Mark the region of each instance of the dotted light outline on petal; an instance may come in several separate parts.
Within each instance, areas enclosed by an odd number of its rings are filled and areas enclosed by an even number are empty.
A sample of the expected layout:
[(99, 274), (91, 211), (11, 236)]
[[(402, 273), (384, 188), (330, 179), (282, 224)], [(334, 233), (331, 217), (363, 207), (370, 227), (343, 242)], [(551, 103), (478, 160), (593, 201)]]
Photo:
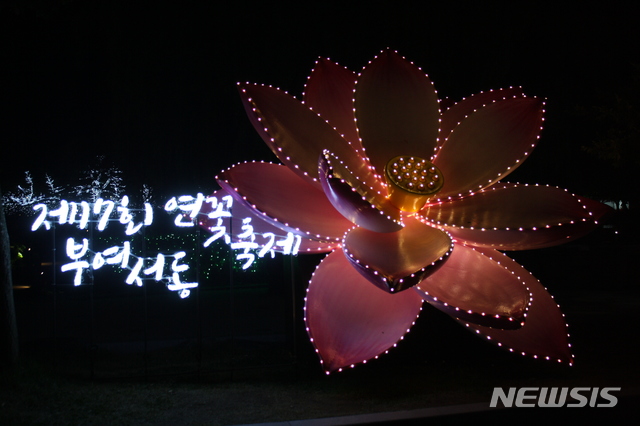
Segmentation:
[[(311, 76), (323, 58), (319, 57), (315, 62), (311, 74), (307, 76), (307, 80), (304, 84), (302, 98), (303, 96), (302, 104), (306, 105), (310, 110), (315, 112), (315, 110), (304, 101), (305, 95), (306, 97), (307, 86)], [(361, 150), (362, 145), (358, 146), (345, 138), (344, 134), (340, 134), (347, 144), (352, 147), (356, 154), (361, 157), (364, 161), (368, 161), (365, 154)], [(326, 123), (339, 133), (337, 128), (332, 125), (328, 120), (323, 118), (318, 112), (317, 115), (324, 119)], [(346, 67), (334, 62), (330, 58), (326, 58), (327, 61), (330, 61), (348, 71), (354, 73)]]
[[(360, 144), (363, 148), (364, 153), (366, 160), (370, 166), (372, 171), (377, 179), (386, 187), (389, 187), (383, 175), (377, 173), (380, 172), (384, 175), (384, 170), (380, 171), (375, 170), (370, 159), (366, 153), (366, 148), (360, 135), (360, 131), (356, 115), (355, 100), (355, 96), (357, 89), (358, 81), (356, 81), (353, 92), (353, 98), (352, 102), (354, 106), (353, 109), (354, 120), (357, 132), (360, 140)], [(414, 62), (410, 61), (405, 57), (399, 54), (397, 51), (393, 50), (393, 52), (409, 63), (414, 66), (423, 73), (430, 83), (436, 95), (439, 110), (438, 119), (439, 126), (437, 131), (436, 144), (434, 148), (434, 153), (436, 148), (440, 143), (439, 136), (441, 129), (442, 120), (441, 115), (441, 110), (440, 106), (441, 102), (434, 84), (427, 74), (423, 71), (421, 67), (417, 66)], [(382, 54), (392, 49), (387, 48), (381, 50), (379, 54), (369, 61), (357, 75), (357, 80), (361, 77), (364, 70), (375, 60)], [(431, 158), (434, 157), (432, 153)]]
[[(528, 231), (536, 231), (558, 227), (575, 225), (592, 221), (597, 226), (599, 221), (584, 217), (578, 220), (569, 220), (565, 222), (560, 222), (538, 226), (511, 228), (512, 227), (492, 227), (488, 228), (480, 227), (457, 225), (453, 223), (446, 223), (432, 219), (423, 215), (416, 215), (417, 219), (443, 230), (454, 229), (468, 230), (485, 232), (490, 231), (517, 231), (521, 232)], [(587, 216), (593, 217), (594, 213), (584, 204), (576, 194), (571, 193), (566, 189), (550, 185), (512, 183), (514, 184), (501, 184), (499, 183), (495, 185), (476, 192), (481, 193), (517, 186), (524, 187), (534, 186), (532, 187), (545, 187), (558, 189), (568, 193), (579, 203)], [(476, 194), (472, 193), (467, 196), (444, 201), (440, 200), (428, 204), (425, 209), (431, 206), (444, 204), (452, 201), (456, 201)], [(467, 241), (468, 243), (473, 244), (473, 241)], [(571, 238), (569, 234), (566, 238)]]
[[(431, 296), (429, 292), (420, 287), (420, 283), (416, 285), (419, 290), (433, 298), (433, 301), (427, 301), (427, 303), (434, 304), (438, 304), (444, 307), (451, 307), (456, 311), (467, 314), (464, 316), (493, 317), (496, 319), (503, 319), (507, 321), (517, 321), (517, 319), (511, 316), (505, 316), (497, 314), (493, 315), (485, 312), (461, 309), (451, 303), (439, 299), (435, 296)], [(524, 327), (528, 313), (532, 304), (533, 295), (530, 289), (526, 284), (524, 280), (522, 280), (520, 276), (515, 276), (525, 288), (528, 294), (527, 301), (523, 313), (523, 319), (519, 325)], [(461, 245), (474, 251), (478, 251), (472, 246), (466, 244), (455, 239), (453, 239), (452, 244)], [(510, 273), (510, 274), (515, 275), (515, 271), (510, 271), (506, 266), (502, 265), (500, 261), (495, 260), (489, 256), (486, 256), (491, 260), (502, 267)], [(455, 317), (456, 315), (452, 313), (450, 315)], [(474, 321), (467, 320), (466, 321), (472, 322)], [(460, 321), (465, 321), (465, 320), (460, 319)], [(497, 327), (489, 327), (492, 328), (499, 328)]]
[[(265, 212), (260, 210), (248, 197), (241, 194), (238, 188), (233, 185), (229, 180), (217, 176), (214, 178), (218, 181), (223, 182), (227, 185), (244, 200), (244, 201), (257, 215), (262, 216), (269, 222), (276, 222), (281, 229), (302, 236), (311, 240), (328, 243), (333, 242), (335, 243), (341, 241), (341, 237), (336, 237), (324, 236), (307, 231), (302, 230), (299, 228), (294, 227), (285, 222), (281, 222), (278, 218), (272, 217)], [(242, 164), (253, 163), (271, 164), (278, 165), (274, 163), (263, 161), (257, 161), (247, 161), (237, 164), (226, 169), (222, 173), (231, 171), (233, 168)], [(334, 248), (341, 247), (338, 243)]]
[[(544, 118), (546, 101), (542, 101), (542, 106), (539, 131), (534, 142), (530, 146), (528, 150), (523, 153), (523, 155), (516, 159), (512, 165), (507, 167), (504, 171), (498, 173), (496, 177), (487, 180), (487, 183), (478, 185), (477, 189), (470, 189), (465, 193), (459, 193), (452, 196), (448, 196), (446, 199), (436, 198), (432, 201), (436, 202), (443, 201), (448, 201), (452, 199), (473, 195), (474, 193), (487, 188), (495, 184), (512, 172), (523, 162), (528, 158), (530, 154), (537, 145), (540, 138), (540, 134), (543, 129)], [(519, 96), (505, 97), (499, 100), (493, 100), (492, 102), (485, 104), (466, 115), (453, 127), (447, 139), (454, 133), (456, 127), (473, 114), (490, 105), (507, 100), (514, 99), (520, 99), (529, 98), (538, 99), (538, 98), (524, 95)], [(445, 140), (437, 146), (431, 161), (435, 163), (437, 160), (437, 156), (447, 140)]]
[[(399, 220), (394, 218), (387, 214), (378, 207), (373, 204), (363, 195), (355, 188), (354, 188), (344, 179), (340, 179), (342, 183), (350, 186), (351, 190), (359, 195), (364, 202), (368, 204), (368, 206), (386, 219), (391, 221), (403, 227), (405, 226), (401, 219), (403, 218), (399, 214)], [(374, 190), (364, 184), (363, 180), (353, 173), (345, 163), (336, 155), (332, 153), (328, 150), (324, 150), (323, 153), (331, 168), (332, 158), (339, 162), (341, 166), (345, 168), (356, 180), (365, 186), (373, 192), (375, 192)], [(329, 177), (334, 177), (331, 173)], [(377, 192), (379, 196), (383, 195)]]
[[(347, 368), (353, 368), (357, 365), (361, 364), (365, 364), (369, 361), (375, 359), (377, 360), (382, 354), (388, 354), (390, 349), (397, 347), (398, 343), (403, 340), (412, 327), (414, 326), (422, 311), (423, 307), (421, 306), (415, 319), (414, 319), (409, 327), (401, 337), (390, 347), (383, 352), (371, 357), (355, 363), (350, 364)], [(316, 344), (309, 326), (307, 316), (307, 296), (305, 296), (304, 301), (304, 308), (303, 306), (305, 328), (316, 353), (320, 359), (320, 363), (325, 372), (326, 376), (331, 374), (331, 372), (325, 368), (324, 361)], [(322, 262), (327, 258), (328, 254), (317, 266), (312, 275), (307, 288), (306, 293), (309, 293), (311, 282)], [(340, 367), (334, 371), (337, 372), (343, 372), (347, 367)], [(424, 300), (421, 300), (422, 304), (424, 304)]]
[[(289, 156), (284, 155), (282, 147), (279, 147), (269, 128), (265, 126), (262, 130), (265, 134), (269, 136), (269, 144), (277, 149), (276, 155), (283, 163), (287, 162), (291, 165), (293, 169), (300, 170), (300, 166)], [(259, 121), (262, 125), (264, 118), (250, 96), (246, 96), (246, 100), (252, 105), (252, 111), (257, 121)], [(253, 86), (268, 87), (274, 89), (292, 97), (294, 100), (295, 98), (286, 91), (272, 85), (258, 84), (246, 82), (243, 84)], [(311, 176), (307, 171), (302, 171), (303, 175), (311, 180), (315, 183), (319, 182), (317, 176)], [(243, 86), (241, 89), (242, 93), (246, 94), (246, 90)], [(236, 83), (240, 86), (242, 83)]]
[[(450, 245), (447, 251), (440, 257), (429, 264), (403, 278), (399, 279), (397, 283), (403, 283), (405, 278), (414, 278), (418, 275), (425, 273), (430, 268), (438, 266), (448, 258), (454, 249), (454, 241), (451, 235), (446, 230), (438, 229), (447, 234), (450, 240)], [(349, 232), (355, 228), (355, 227), (345, 232), (341, 242), (341, 246), (346, 256), (353, 260), (356, 264), (360, 265), (366, 269), (369, 269), (373, 271), (373, 275), (379, 276), (384, 283), (389, 288), (390, 292), (394, 291), (392, 287), (389, 286), (390, 279), (382, 274), (370, 265), (363, 263), (359, 260), (351, 253), (349, 251), (345, 241)]]
[[(353, 144), (344, 137), (331, 123), (302, 101), (300, 101), (306, 108), (314, 113), (321, 119), (338, 135), (342, 138), (347, 145), (351, 147), (361, 160), (372, 173), (377, 182), (386, 190), (387, 186), (386, 182), (377, 175), (368, 157)], [(279, 146), (268, 127), (264, 126), (262, 129), (265, 134), (269, 136), (269, 144), (277, 150), (276, 155), (283, 163), (289, 163), (295, 170), (300, 170), (300, 166), (289, 156), (285, 156), (282, 147)], [(250, 96), (246, 96), (246, 100), (252, 105), (252, 112), (257, 121), (262, 122), (264, 118)], [(244, 84), (248, 86), (253, 86), (268, 87), (281, 92), (297, 100), (297, 99), (286, 91), (271, 85), (260, 84), (245, 82)], [(371, 193), (376, 194), (380, 197), (385, 197), (386, 195), (368, 185), (365, 180), (359, 179), (360, 184), (364, 187)], [(317, 175), (311, 176), (307, 171), (302, 171), (303, 175), (317, 184), (318, 180)], [(246, 89), (241, 87), (242, 93), (246, 94)], [(238, 86), (244, 83), (237, 83)]]
[[(519, 353), (523, 356), (529, 356), (535, 359), (543, 359), (549, 361), (553, 359), (548, 356), (544, 356), (517, 350), (491, 338), (491, 336), (484, 334), (479, 330), (475, 329), (474, 332), (478, 335), (483, 337), (487, 340), (502, 348), (507, 350), (512, 353)], [(533, 276), (534, 275), (516, 262), (512, 261), (514, 266), (515, 265), (523, 271), (527, 273), (539, 283), (541, 283)], [(490, 259), (508, 270), (509, 268), (498, 261), (493, 259), (491, 256), (486, 256)], [(572, 353), (568, 362), (569, 366), (572, 366), (575, 358), (575, 357)], [(527, 310), (529, 310), (534, 301), (530, 291), (530, 301)], [(468, 328), (471, 328), (471, 323), (459, 320), (462, 323)], [(563, 363), (562, 359), (557, 358), (552, 360), (559, 363)], [(476, 248), (465, 244), (466, 247), (476, 251)], [(567, 342), (571, 336), (570, 335), (567, 330)], [(567, 343), (567, 347), (571, 350), (571, 344)], [(568, 325), (565, 321), (565, 329), (568, 329)], [(511, 273), (515, 275), (515, 271), (508, 271)], [(565, 318), (564, 312), (560, 314)], [(545, 291), (548, 292), (547, 288), (543, 287)], [(556, 303), (557, 308), (561, 307)], [(529, 291), (529, 287), (525, 285)], [(553, 299), (552, 295), (549, 296)]]
[[(494, 190), (498, 188), (490, 188), (491, 186), (496, 184), (499, 180), (505, 176), (518, 166), (522, 161), (528, 157), (533, 148), (537, 145), (540, 135), (538, 134), (535, 141), (531, 144), (531, 148), (526, 151), (523, 156), (515, 160), (515, 162), (504, 171), (498, 174), (497, 178), (493, 179), (489, 179), (485, 185), (479, 185), (477, 189), (472, 189), (467, 192), (469, 193), (460, 193), (455, 196), (450, 196), (446, 198), (433, 200), (440, 204), (444, 202), (452, 201), (452, 200), (474, 195), (477, 192), (483, 192), (489, 189)], [(385, 179), (383, 177), (376, 173), (376, 171), (371, 164), (371, 162), (365, 151), (364, 146), (361, 151), (351, 143), (345, 140), (368, 165), (369, 169), (371, 170), (375, 177), (375, 178), (379, 180), (383, 186), (387, 186)], [(442, 111), (439, 118), (440, 125), (438, 131), (438, 136), (436, 146), (435, 146), (433, 155), (431, 157), (432, 162), (439, 152), (445, 141), (440, 139), (440, 134), (442, 131)], [(426, 225), (432, 226), (446, 232), (446, 230), (442, 227), (449, 226), (456, 228), (456, 225), (444, 224), (431, 220), (427, 218), (419, 217), (419, 215), (416, 215), (417, 218), (422, 220)], [(471, 113), (466, 116), (457, 123), (460, 124), (464, 119), (474, 112), (491, 104), (497, 102), (509, 99), (510, 98), (526, 98), (526, 95), (523, 94), (521, 95), (505, 96), (501, 99), (496, 99), (489, 102), (478, 108)], [(545, 110), (544, 111), (545, 102), (542, 102), (541, 118), (540, 119), (541, 121), (540, 130), (542, 130), (543, 126)], [(545, 228), (548, 228), (552, 226), (567, 226), (575, 223), (572, 221), (567, 223), (563, 223), (546, 225)], [(499, 228), (494, 228), (492, 229), (480, 229), (481, 231), (494, 230), (498, 231), (501, 230), (510, 231), (514, 229), (506, 228), (503, 229)], [(254, 105), (253, 111), (258, 121), (262, 121), (258, 111), (257, 110)], [(282, 148), (277, 146), (273, 137), (271, 137), (271, 144), (277, 147), (277, 150), (282, 153)], [(360, 130), (359, 130), (356, 116), (354, 115), (354, 121), (358, 135), (360, 134)], [(287, 161), (291, 163), (294, 168), (299, 169), (297, 165), (293, 164), (293, 161), (288, 157), (284, 157)], [(587, 210), (587, 206), (583, 204), (582, 206), (587, 212), (589, 216), (593, 216), (593, 212)], [(532, 228), (520, 228), (519, 231), (530, 230), (536, 231), (536, 226)], [(311, 233), (307, 232), (308, 237), (312, 239), (317, 239), (318, 235), (314, 237)], [(317, 178), (310, 176), (306, 173), (304, 174), (313, 180), (313, 181), (317, 182)], [(531, 298), (526, 308), (527, 313), (532, 302)], [(331, 128), (335, 129), (328, 121), (323, 119)], [(442, 104), (438, 96), (438, 103), (441, 109)], [(264, 128), (265, 133), (269, 135), (269, 129)], [(354, 96), (352, 100), (355, 101), (355, 93), (356, 89), (354, 87)], [(305, 308), (305, 323), (307, 322), (306, 315), (306, 305)], [(358, 73), (357, 78), (359, 79), (362, 73)], [(511, 348), (507, 348), (512, 352), (516, 351)], [(310, 332), (309, 334), (313, 343), (313, 338)], [(484, 336), (489, 340), (491, 340), (490, 336)], [(362, 146), (362, 140), (363, 139), (359, 138), (360, 143)], [(587, 221), (588, 219), (584, 218), (580, 221)], [(366, 363), (368, 361), (363, 359), (362, 363)], [(452, 133), (456, 126), (452, 126)], [(277, 222), (277, 218), (270, 218)], [(459, 226), (460, 229), (465, 229), (463, 226)], [(539, 357), (536, 355), (531, 355), (535, 358)], [(266, 217), (268, 217), (265, 213), (261, 213)], [(497, 346), (503, 346), (500, 342)], [(341, 368), (336, 371), (342, 371), (343, 369)], [(308, 324), (307, 325), (307, 331), (309, 332)], [(522, 355), (527, 355), (523, 352), (521, 352)], [(253, 104), (249, 97), (249, 102)], [(568, 362), (571, 366), (572, 361)], [(333, 240), (338, 240), (338, 238), (334, 238)], [(471, 325), (466, 324), (468, 328)], [(571, 355), (571, 359), (573, 360), (573, 355)], [(378, 358), (378, 355), (372, 358)], [(414, 66), (413, 62), (409, 62)], [(357, 88), (357, 80), (355, 85)], [(350, 367), (354, 367), (353, 363)], [(344, 241), (344, 236), (341, 240)], [(407, 59), (403, 57), (404, 61)], [(372, 60), (368, 62), (371, 64)], [(286, 94), (288, 92), (282, 91)], [(369, 185), (362, 185), (367, 187)], [(482, 333), (476, 332), (480, 335)], [(316, 66), (318, 63), (316, 60)], [(431, 82), (431, 83), (433, 87), (433, 82)], [(372, 208), (376, 208), (373, 205)], [(339, 247), (339, 244), (335, 247)], [(531, 296), (531, 292), (529, 292), (530, 296)], [(570, 343), (568, 347), (571, 347)], [(315, 352), (318, 352), (317, 348)], [(558, 362), (562, 362), (559, 359)], [(485, 93), (484, 91), (480, 93)], [(447, 110), (451, 108), (450, 106)], [(471, 248), (475, 249), (476, 248), (470, 247)], [(389, 352), (387, 350), (385, 353)], [(302, 103), (304, 104), (304, 100)], [(473, 228), (469, 228), (473, 230)], [(403, 336), (400, 340), (402, 340)], [(305, 88), (306, 90), (306, 83)], [(355, 108), (354, 111), (355, 114)], [(305, 300), (306, 303), (306, 297)], [(326, 373), (329, 374), (329, 372)]]

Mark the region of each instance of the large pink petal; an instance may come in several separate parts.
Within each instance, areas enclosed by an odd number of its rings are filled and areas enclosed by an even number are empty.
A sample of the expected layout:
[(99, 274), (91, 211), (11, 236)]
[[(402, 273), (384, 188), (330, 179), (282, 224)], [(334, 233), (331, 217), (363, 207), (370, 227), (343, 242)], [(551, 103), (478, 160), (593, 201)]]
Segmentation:
[(240, 86), (240, 93), (247, 112), (255, 128), (282, 163), (291, 168), (295, 173), (319, 187), (317, 180), (317, 162), (324, 149), (328, 149), (347, 163), (349, 167), (356, 175), (361, 176), (364, 182), (368, 182), (367, 176), (372, 175), (367, 162), (325, 120), (299, 101), (286, 93), (272, 87), (247, 84)]
[(505, 329), (517, 329), (523, 325), (526, 311), (530, 300), (530, 294), (523, 280), (516, 276), (499, 264), (477, 251), (457, 243), (448, 260), (438, 271), (418, 284), (415, 288), (422, 297), (432, 305), (454, 317), (478, 324)]
[(492, 103), (509, 98), (523, 97), (525, 96), (520, 87), (511, 87), (506, 89), (492, 90), (478, 93), (463, 99), (452, 106), (442, 113), (439, 140), (440, 146), (444, 143), (456, 126), (466, 117), (475, 111)]
[(390, 159), (397, 156), (416, 156), (430, 160), (436, 146), (439, 126), (439, 104), (435, 90), (429, 78), (416, 66), (392, 51), (386, 49), (365, 67), (357, 81), (355, 97), (355, 106), (358, 130), (366, 153), (379, 175), (384, 176), (385, 166)]
[(222, 172), (217, 178), (220, 185), (230, 193), (239, 201), (250, 207), (272, 224), (288, 232), (292, 232), (313, 239), (324, 241), (339, 241), (347, 230), (354, 225), (336, 210), (327, 199), (322, 190), (309, 184), (285, 166), (259, 162), (239, 164)]
[(456, 127), (442, 146), (434, 161), (444, 176), (444, 186), (438, 194), (439, 199), (460, 196), (487, 187), (509, 174), (529, 155), (537, 142), (543, 119), (543, 102), (536, 98), (511, 98), (493, 103), (472, 113)]
[(498, 263), (513, 274), (523, 280), (532, 295), (531, 302), (524, 326), (516, 330), (500, 330), (461, 321), (461, 323), (473, 330), (499, 346), (520, 354), (559, 362), (572, 363), (573, 359), (568, 341), (567, 329), (564, 317), (556, 303), (536, 278), (515, 261), (502, 253), (495, 250), (477, 248), (478, 252)]
[(317, 62), (307, 81), (303, 98), (306, 105), (326, 120), (347, 140), (356, 151), (361, 153), (362, 149), (356, 127), (353, 109), (353, 92), (355, 87), (356, 77), (355, 73), (335, 63), (328, 59), (320, 58)]
[(429, 205), (419, 212), (421, 216), (449, 232), (456, 238), (472, 245), (507, 250), (517, 250), (541, 248), (560, 244), (581, 236), (595, 228), (598, 221), (609, 209), (603, 204), (576, 197), (567, 191), (556, 187), (532, 185), (499, 184), (461, 199)]
[(327, 256), (317, 268), (310, 282), (305, 305), (305, 320), (310, 338), (320, 357), (324, 369), (328, 373), (374, 358), (386, 351), (397, 343), (414, 323), (421, 310), (422, 301), (419, 295), (412, 291), (395, 294), (389, 294), (377, 288), (357, 273), (351, 266), (341, 251), (337, 250)]
[(343, 243), (343, 249), (349, 260), (360, 273), (373, 283), (386, 291), (393, 292), (404, 290), (416, 284), (433, 272), (445, 261), (453, 248), (453, 244), (448, 234), (430, 226), (424, 224), (413, 218), (406, 218), (404, 229), (389, 233), (378, 233), (362, 228), (356, 228), (350, 231), (346, 236)]
[[(219, 189), (209, 196), (210, 201), (204, 203), (198, 218), (198, 225), (210, 232), (212, 237), (223, 239), (225, 234), (229, 236), (231, 242), (245, 241), (238, 238), (243, 232), (243, 222), (248, 218), (252, 219), (249, 223), (253, 228), (256, 243), (261, 247), (270, 246), (275, 252), (290, 252), (292, 248), (297, 247), (298, 253), (322, 253), (331, 251), (337, 247), (337, 243), (327, 243), (297, 236), (292, 243), (288, 242), (288, 233), (266, 221), (254, 210), (239, 202), (232, 203), (229, 209), (226, 198), (231, 195), (224, 189)], [(226, 216), (226, 212), (230, 213), (232, 217)]]

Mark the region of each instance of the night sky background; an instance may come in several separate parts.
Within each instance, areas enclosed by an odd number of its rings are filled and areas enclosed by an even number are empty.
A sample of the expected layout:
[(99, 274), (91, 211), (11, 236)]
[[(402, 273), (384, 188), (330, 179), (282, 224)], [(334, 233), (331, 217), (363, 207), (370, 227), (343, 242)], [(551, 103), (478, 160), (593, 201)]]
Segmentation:
[[(431, 78), (441, 98), (455, 101), (480, 91), (520, 85), (528, 95), (546, 98), (545, 127), (535, 152), (508, 178), (513, 181), (555, 185), (597, 200), (626, 200), (634, 207), (625, 216), (626, 231), (636, 224), (624, 241), (604, 227), (593, 233), (608, 231), (606, 244), (589, 251), (580, 246), (562, 253), (551, 249), (535, 251), (534, 263), (525, 251), (513, 256), (570, 306), (576, 298), (570, 291), (592, 289), (629, 292), (616, 296), (621, 305), (593, 302), (596, 314), (577, 324), (577, 352), (594, 359), (591, 372), (632, 381), (637, 377), (637, 279), (633, 262), (637, 263), (640, 205), (640, 29), (634, 3), (618, 8), (614, 2), (560, 2), (548, 7), (545, 2), (429, 1), (253, 2), (94, 0), (9, 0), (0, 4), (0, 97), (3, 103), (0, 125), (0, 185), (5, 194), (24, 182), (24, 171), (31, 171), (38, 191), (44, 191), (45, 173), (61, 185), (77, 185), (82, 172), (96, 167), (97, 156), (105, 156), (103, 165), (121, 168), (127, 194), (135, 197), (144, 183), (153, 187), (155, 203), (162, 204), (170, 197), (201, 192), (207, 194), (218, 188), (214, 178), (221, 170), (246, 160), (277, 160), (249, 123), (235, 84), (240, 81), (271, 84), (299, 97), (317, 57), (327, 57), (357, 72), (387, 46), (421, 67)], [(446, 359), (457, 352), (445, 329), (424, 342), (447, 341), (433, 357)], [(187, 303), (172, 295), (172, 309), (189, 309)], [(169, 320), (166, 304), (158, 304), (157, 317)], [(236, 304), (251, 312), (261, 312), (243, 301)], [(120, 281), (112, 287), (123, 292), (131, 290)], [(209, 309), (208, 314), (223, 315), (224, 310)], [(117, 329), (107, 321), (106, 331)], [(426, 326), (421, 333), (433, 333)]]
[[(61, 184), (76, 184), (81, 172), (94, 166), (98, 155), (106, 156), (105, 163), (121, 168), (128, 193), (136, 192), (144, 182), (152, 187), (157, 195), (216, 190), (215, 173), (239, 161), (259, 159), (276, 161), (247, 120), (235, 86), (238, 81), (272, 84), (298, 96), (317, 57), (326, 56), (357, 72), (383, 48), (390, 47), (417, 64), (432, 78), (441, 98), (459, 99), (479, 91), (520, 84), (528, 95), (547, 98), (545, 131), (533, 156), (514, 174), (513, 180), (557, 185), (587, 196), (621, 198), (636, 187), (620, 185), (619, 176), (582, 149), (609, 132), (611, 121), (602, 120), (597, 111), (615, 108), (617, 97), (637, 102), (640, 38), (634, 12), (606, 4), (544, 7), (537, 2), (500, 3), (486, 2), (445, 2), (441, 5), (411, 2), (234, 2), (102, 1), (84, 0), (28, 1), (12, 0), (3, 5), (1, 17), (4, 119), (1, 132), (0, 181), (5, 192), (23, 181), (23, 171), (30, 170), (37, 184), (42, 183), (46, 172)], [(619, 124), (624, 131), (630, 122)]]

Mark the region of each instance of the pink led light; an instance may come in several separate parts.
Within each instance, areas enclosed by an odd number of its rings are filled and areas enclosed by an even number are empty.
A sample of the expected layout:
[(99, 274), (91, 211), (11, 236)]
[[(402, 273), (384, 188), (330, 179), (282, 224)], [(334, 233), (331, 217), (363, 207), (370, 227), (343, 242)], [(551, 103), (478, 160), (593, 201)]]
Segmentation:
[[(420, 68), (387, 48), (356, 74), (326, 59), (318, 59), (306, 83), (302, 102), (268, 85), (240, 84), (240, 93), (254, 127), (284, 166), (239, 165), (222, 172), (217, 181), (272, 225), (290, 227), (305, 239), (333, 243), (330, 253), (312, 275), (305, 304), (305, 325), (327, 373), (353, 366), (386, 352), (400, 341), (418, 316), (424, 300), (510, 352), (572, 363), (563, 316), (551, 297), (531, 274), (499, 251), (548, 247), (585, 234), (607, 210), (602, 205), (551, 186), (500, 183), (528, 157), (537, 144), (544, 119), (545, 101), (525, 95), (520, 87), (486, 91), (466, 98), (443, 111), (433, 84)], [(384, 169), (392, 158), (433, 162), (438, 187), (433, 195), (411, 190), (420, 180), (420, 173), (393, 166), (391, 179)], [(306, 197), (304, 203), (286, 198), (292, 192)], [(259, 188), (255, 177), (269, 184)]]

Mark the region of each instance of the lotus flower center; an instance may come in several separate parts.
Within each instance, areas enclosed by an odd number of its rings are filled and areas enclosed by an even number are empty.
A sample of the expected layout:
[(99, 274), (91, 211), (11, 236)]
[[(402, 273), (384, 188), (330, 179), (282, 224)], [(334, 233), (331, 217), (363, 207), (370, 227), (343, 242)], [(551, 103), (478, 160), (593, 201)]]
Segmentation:
[(419, 157), (400, 156), (390, 159), (386, 166), (386, 173), (388, 180), (400, 188), (411, 193), (418, 195), (430, 195), (436, 193), (442, 188), (444, 181), (440, 170), (432, 163)]
[(442, 188), (444, 184), (444, 180), (441, 171), (431, 162), (419, 157), (411, 156), (398, 156), (389, 160), (385, 168), (386, 179), (389, 186), (389, 193), (388, 200), (396, 207), (405, 212), (416, 212), (420, 210), (430, 198)]

